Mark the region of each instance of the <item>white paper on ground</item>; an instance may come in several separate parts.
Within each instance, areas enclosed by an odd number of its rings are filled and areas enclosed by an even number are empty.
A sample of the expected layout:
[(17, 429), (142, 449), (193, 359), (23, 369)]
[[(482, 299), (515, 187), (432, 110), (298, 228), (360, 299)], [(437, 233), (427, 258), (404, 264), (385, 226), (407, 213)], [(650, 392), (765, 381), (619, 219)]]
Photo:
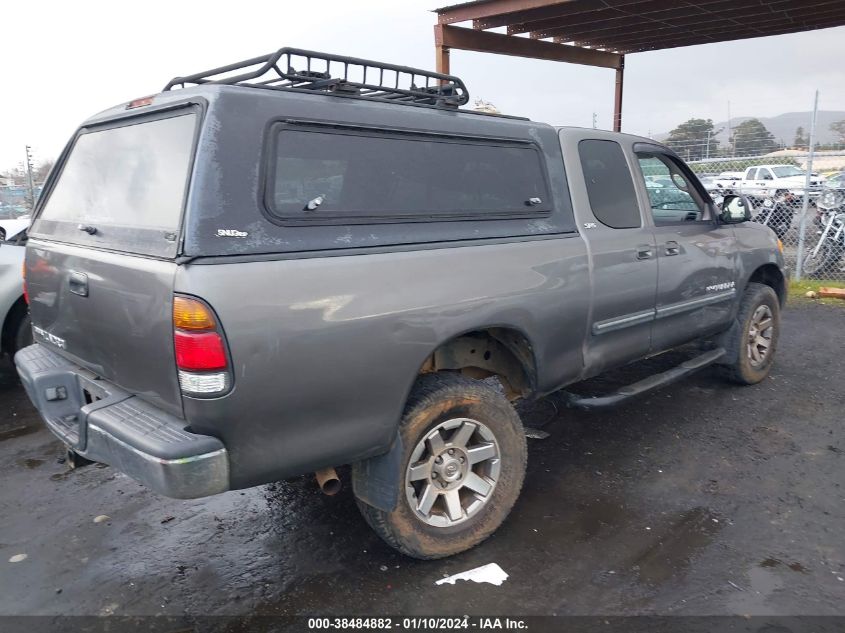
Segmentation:
[(435, 582), (436, 585), (449, 584), (453, 585), (459, 580), (463, 580), (472, 581), (478, 583), (487, 583), (499, 586), (508, 578), (508, 574), (496, 563), (492, 563), (447, 577), (439, 580)]

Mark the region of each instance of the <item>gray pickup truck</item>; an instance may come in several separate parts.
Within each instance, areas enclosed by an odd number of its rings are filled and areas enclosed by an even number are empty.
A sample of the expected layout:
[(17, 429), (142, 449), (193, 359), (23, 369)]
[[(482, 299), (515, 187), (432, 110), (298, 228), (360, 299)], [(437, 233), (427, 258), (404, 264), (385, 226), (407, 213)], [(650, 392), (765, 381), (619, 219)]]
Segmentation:
[[(459, 78), (400, 66), (283, 48), (270, 55), (172, 80), (162, 93), (110, 108), (85, 122), (63, 151), (39, 201), (26, 252), (25, 274), (35, 341), (14, 358), (23, 384), (47, 424), (76, 456), (109, 464), (164, 495), (191, 499), (314, 472), (325, 489), (338, 487), (334, 466), (350, 464), (353, 490), (366, 520), (386, 542), (412, 557), (437, 558), (470, 548), (491, 534), (510, 512), (522, 487), (527, 457), (525, 435), (513, 401), (543, 396), (621, 365), (700, 340), (697, 355), (674, 368), (599, 398), (567, 394), (573, 408), (609, 406), (715, 363), (739, 384), (759, 383), (771, 369), (786, 292), (780, 246), (771, 230), (748, 221), (747, 202), (733, 195), (718, 209), (690, 170), (672, 151), (652, 140), (591, 129), (559, 128), (519, 118), (460, 110), (469, 94)], [(650, 176), (672, 182), (657, 193), (645, 184)]]

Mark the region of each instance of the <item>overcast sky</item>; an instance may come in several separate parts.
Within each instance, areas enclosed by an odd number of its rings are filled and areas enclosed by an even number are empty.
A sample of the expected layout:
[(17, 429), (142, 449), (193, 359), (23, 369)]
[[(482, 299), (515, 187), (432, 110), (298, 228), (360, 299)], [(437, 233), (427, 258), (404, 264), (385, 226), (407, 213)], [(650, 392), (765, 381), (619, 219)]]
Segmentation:
[[(435, 0), (321, 0), (268, 2), (241, 0), (231, 3), (147, 0), (139, 3), (75, 0), (71, 2), (15, 2), (3, 8), (0, 53), (6, 75), (0, 95), (0, 172), (21, 162), (26, 144), (32, 145), (37, 159), (55, 157), (81, 120), (111, 105), (159, 91), (172, 76), (190, 73), (269, 52), (286, 45), (338, 53), (427, 68), (434, 67), (433, 32)], [(627, 59), (623, 131), (644, 135), (663, 132), (694, 116), (722, 121), (728, 117), (728, 101), (732, 116), (768, 116), (811, 109), (814, 90), (820, 89), (820, 110), (845, 110), (845, 27), (820, 31), (630, 55)], [(600, 128), (611, 126), (614, 74), (613, 70), (460, 51), (452, 51), (452, 72), (464, 78), (472, 97), (493, 102), (501, 111), (559, 125), (589, 126), (596, 111)]]

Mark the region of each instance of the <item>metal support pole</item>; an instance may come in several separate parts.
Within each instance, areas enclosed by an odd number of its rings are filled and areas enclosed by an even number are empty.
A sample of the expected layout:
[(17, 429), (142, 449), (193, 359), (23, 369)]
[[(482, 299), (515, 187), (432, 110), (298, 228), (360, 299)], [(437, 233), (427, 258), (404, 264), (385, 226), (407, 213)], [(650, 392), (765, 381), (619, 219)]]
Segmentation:
[(806, 169), (805, 186), (800, 223), (796, 267), (795, 265), (794, 279), (797, 281), (801, 279), (804, 254), (806, 225), (809, 206), (810, 193), (813, 163), (816, 140), (816, 127), (819, 93), (816, 89), (810, 132), (810, 136)]
[(444, 46), (436, 45), (436, 72), (444, 74), (450, 74), (450, 49)]
[(619, 66), (616, 71), (613, 125), (613, 130), (616, 132), (621, 132), (622, 114), (623, 92), (625, 58), (621, 55)]

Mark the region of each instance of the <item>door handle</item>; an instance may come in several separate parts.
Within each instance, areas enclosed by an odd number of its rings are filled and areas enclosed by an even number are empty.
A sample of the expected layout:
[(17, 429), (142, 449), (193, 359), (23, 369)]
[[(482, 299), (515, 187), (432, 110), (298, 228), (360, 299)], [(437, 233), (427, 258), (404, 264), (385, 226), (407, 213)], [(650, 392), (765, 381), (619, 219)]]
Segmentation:
[(83, 297), (88, 297), (88, 278), (86, 274), (78, 272), (71, 272), (68, 279), (69, 291)]
[(679, 244), (675, 241), (668, 241), (665, 245), (665, 255), (670, 256), (678, 255), (680, 252), (680, 248)]
[(649, 259), (653, 257), (653, 250), (651, 246), (638, 246), (636, 251), (638, 260), (644, 260)]

